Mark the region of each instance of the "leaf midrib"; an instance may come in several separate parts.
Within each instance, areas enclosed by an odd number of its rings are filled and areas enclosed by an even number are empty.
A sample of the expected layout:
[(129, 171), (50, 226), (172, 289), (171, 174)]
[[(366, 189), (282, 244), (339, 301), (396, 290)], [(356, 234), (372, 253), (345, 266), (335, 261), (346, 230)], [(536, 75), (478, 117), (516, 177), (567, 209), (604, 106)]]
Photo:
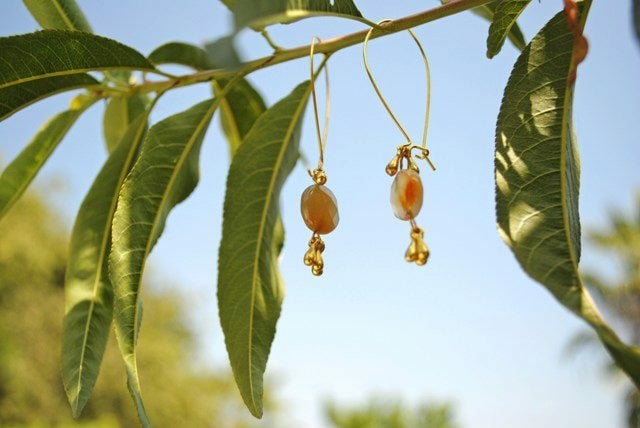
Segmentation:
[(61, 6), (57, 0), (51, 0), (51, 1), (54, 6), (54, 7), (60, 15), (62, 19), (70, 30), (78, 31), (78, 29), (74, 26), (72, 22), (64, 12), (63, 8)]
[(285, 144), (283, 144), (278, 155), (269, 184), (264, 206), (261, 216), (255, 255), (253, 264), (251, 296), (250, 306), (248, 350), (249, 384), (249, 388), (251, 392), (251, 398), (254, 409), (256, 408), (255, 397), (253, 386), (252, 355), (252, 347), (255, 300), (255, 291), (258, 280), (258, 275), (259, 257), (262, 246), (264, 229), (273, 191), (280, 167), (293, 133), (297, 125), (298, 119), (304, 110), (311, 86), (309, 85), (300, 100), (300, 103), (293, 115), (293, 119), (285, 135)]
[(13, 86), (24, 83), (34, 81), (45, 79), (52, 77), (64, 76), (84, 73), (94, 71), (103, 71), (120, 70), (135, 71), (142, 70), (155, 71), (152, 67), (140, 66), (141, 67), (123, 66), (95, 66), (97, 67), (83, 68), (75, 68), (71, 70), (63, 70), (54, 72), (50, 72), (21, 78), (0, 84), (0, 89)]
[[(52, 145), (48, 152), (49, 155), (55, 150), (71, 127), (73, 126), (81, 114), (97, 101), (97, 98), (79, 109), (73, 110), (68, 110), (68, 112), (73, 112), (74, 116), (69, 121), (61, 131), (57, 142)], [(18, 191), (14, 192), (14, 195), (0, 211), (0, 218), (2, 218), (18, 199), (21, 197), (25, 190), (31, 183), (34, 177), (32, 177), (31, 180), (25, 181), (18, 187)]]
[[(580, 289), (584, 287), (580, 273), (574, 245), (570, 235), (571, 231), (567, 203), (567, 190), (566, 167), (567, 145), (567, 138), (571, 136), (566, 131), (570, 121), (569, 112), (572, 111), (571, 106), (574, 83), (570, 84), (567, 79), (564, 97), (562, 126), (561, 133), (561, 155), (560, 159), (561, 163), (560, 167), (561, 173), (561, 201), (563, 222), (569, 254), (573, 269)], [(579, 27), (581, 31), (584, 28), (592, 0), (582, 2), (582, 10), (580, 14), (580, 20)], [(574, 44), (571, 45), (569, 68), (567, 75), (568, 77), (573, 67), (577, 68), (578, 64), (573, 65), (573, 56)]]
[[(524, 10), (530, 1), (531, 0), (519, 0), (519, 3), (526, 3), (522, 8), (522, 9), (514, 13), (515, 12), (504, 13), (501, 18), (503, 20), (507, 19), (507, 25), (504, 26), (504, 30), (494, 40), (488, 39), (494, 43), (490, 46), (489, 51), (492, 57), (496, 55), (509, 36), (511, 30), (516, 23), (518, 18)], [(494, 21), (491, 25), (489, 29), (490, 34), (492, 34), (492, 30), (496, 30), (495, 17), (496, 13), (494, 13)], [(498, 5), (496, 11), (500, 10)]]
[[(83, 339), (78, 376), (76, 400), (74, 404), (74, 414), (77, 412), (79, 404), (79, 397), (81, 389), (82, 373), (84, 366), (84, 360), (90, 325), (93, 317), (98, 287), (101, 279), (104, 266), (104, 259), (107, 252), (107, 245), (111, 231), (110, 225), (116, 209), (117, 203), (117, 192), (116, 197), (112, 199), (109, 209), (109, 212), (101, 243), (98, 268), (95, 275), (92, 298), (89, 309)], [(127, 155), (126, 161), (125, 165), (130, 165), (133, 157), (139, 145), (143, 133), (148, 120), (144, 120), (136, 134), (134, 141)], [(130, 168), (123, 168), (124, 174), (121, 172), (116, 189), (119, 190)]]
[[(100, 84), (97, 80), (95, 83), (88, 85), (83, 84), (79, 84), (61, 88), (57, 90), (50, 92), (45, 93), (45, 94), (34, 99), (25, 104), (21, 105), (16, 109), (10, 111), (4, 115), (0, 115), (0, 121), (4, 120), (16, 113), (16, 112), (25, 108), (43, 99), (62, 93), (84, 88), (89, 89), (89, 90), (94, 88), (96, 89), (100, 87)], [(2, 103), (4, 105), (10, 107), (10, 105)]]
[[(166, 202), (168, 194), (172, 188), (178, 173), (181, 169), (185, 160), (188, 156), (193, 145), (206, 124), (215, 111), (219, 104), (219, 98), (215, 98), (201, 121), (196, 128), (196, 130), (185, 146), (185, 149), (177, 162), (172, 175), (162, 195), (161, 202), (157, 210), (152, 223), (152, 227), (147, 240), (144, 254), (149, 254), (159, 222), (158, 220), (162, 212), (162, 207)], [(134, 323), (134, 333), (135, 331), (135, 323), (137, 323), (139, 307), (139, 293), (135, 293), (135, 300)], [(135, 366), (135, 346), (132, 346), (133, 351), (129, 354), (133, 356), (133, 363)], [(146, 263), (146, 259), (143, 259), (140, 270), (142, 272)], [(134, 336), (134, 344), (135, 342), (135, 334)]]
[[(239, 128), (233, 114), (232, 113), (230, 104), (225, 96), (221, 101), (221, 114), (224, 115), (227, 120), (227, 124), (231, 127), (230, 132), (232, 135), (234, 140), (231, 149), (232, 155), (238, 149), (242, 139), (241, 138)], [(214, 91), (217, 95), (223, 89), (215, 80), (213, 83)]]

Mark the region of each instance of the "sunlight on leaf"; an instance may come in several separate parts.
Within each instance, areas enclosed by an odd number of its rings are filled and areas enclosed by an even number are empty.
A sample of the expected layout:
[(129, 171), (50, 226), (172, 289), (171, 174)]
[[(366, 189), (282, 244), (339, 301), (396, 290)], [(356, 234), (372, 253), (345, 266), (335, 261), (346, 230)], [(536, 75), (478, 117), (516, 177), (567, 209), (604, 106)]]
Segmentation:
[[(578, 211), (579, 171), (577, 144), (572, 122), (573, 87), (569, 82), (573, 67), (572, 61), (575, 35), (566, 20), (565, 13), (561, 11), (535, 37), (517, 60), (505, 91), (496, 129), (496, 201), (499, 232), (526, 272), (543, 285), (565, 306), (592, 326), (617, 363), (640, 386), (640, 350), (624, 344), (602, 318), (583, 284), (578, 269), (580, 254), (580, 224)], [(591, 2), (581, 4), (583, 26)]]
[(103, 166), (82, 203), (76, 218), (71, 237), (65, 281), (65, 314), (63, 332), (62, 372), (65, 389), (75, 417), (79, 416), (89, 397), (97, 378), (110, 331), (113, 308), (113, 291), (108, 272), (108, 258), (111, 245), (111, 226), (120, 189), (135, 160), (147, 127), (148, 112), (140, 115), (130, 126)]
[(200, 103), (185, 111), (171, 116), (153, 126), (148, 132), (143, 144), (139, 158), (122, 186), (112, 227), (112, 247), (109, 264), (110, 276), (114, 289), (114, 318), (119, 346), (126, 364), (128, 381), (143, 426), (150, 424), (142, 403), (136, 358), (136, 348), (139, 326), (140, 290), (143, 273), (147, 258), (161, 234), (170, 211), (189, 196), (196, 186), (199, 179), (199, 155), (202, 142), (214, 112), (218, 105), (218, 100), (212, 99)]

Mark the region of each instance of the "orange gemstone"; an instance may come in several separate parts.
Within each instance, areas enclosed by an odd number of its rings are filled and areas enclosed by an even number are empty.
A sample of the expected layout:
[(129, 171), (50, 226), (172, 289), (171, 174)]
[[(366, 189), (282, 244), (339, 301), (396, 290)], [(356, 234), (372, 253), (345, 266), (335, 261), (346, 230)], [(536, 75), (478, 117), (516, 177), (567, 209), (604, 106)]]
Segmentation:
[(339, 221), (339, 217), (336, 198), (332, 192), (326, 186), (314, 184), (308, 187), (303, 193), (301, 199), (301, 213), (304, 221), (308, 228), (314, 232), (320, 234), (327, 234), (334, 230), (337, 226)]
[(423, 203), (423, 188), (420, 176), (416, 171), (409, 169), (404, 169), (397, 173), (391, 187), (391, 195), (390, 199), (394, 215), (401, 220), (409, 220), (416, 217), (420, 211)]

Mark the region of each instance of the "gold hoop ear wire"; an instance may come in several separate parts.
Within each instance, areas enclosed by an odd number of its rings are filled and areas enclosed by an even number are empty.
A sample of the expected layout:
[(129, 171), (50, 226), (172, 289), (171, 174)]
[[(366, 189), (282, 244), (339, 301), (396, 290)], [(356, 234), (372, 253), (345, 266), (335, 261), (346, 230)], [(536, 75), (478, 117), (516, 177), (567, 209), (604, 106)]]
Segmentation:
[[(429, 62), (425, 51), (420, 41), (412, 30), (408, 29), (410, 35), (417, 45), (424, 63), (426, 73), (427, 91), (424, 126), (421, 146), (411, 146), (422, 150), (422, 154), (415, 157), (426, 160), (434, 172), (436, 168), (429, 157), (429, 152), (427, 148), (427, 138), (430, 114), (431, 96), (431, 75)], [(413, 144), (410, 136), (393, 111), (380, 89), (373, 76), (368, 60), (367, 52), (369, 39), (376, 28), (372, 27), (366, 35), (363, 45), (363, 57), (365, 69), (371, 83), (377, 95), (387, 111), (405, 138), (410, 146)], [(392, 21), (389, 18), (377, 23), (377, 27)]]
[[(324, 66), (325, 84), (325, 113), (324, 128), (321, 133), (316, 92), (315, 88), (316, 72), (314, 68), (314, 62), (315, 44), (321, 42), (320, 37), (314, 36), (312, 39), (310, 46), (309, 60), (310, 68), (310, 79), (312, 100), (316, 132), (318, 141), (319, 153), (319, 159), (316, 171), (320, 172), (323, 170), (324, 162), (324, 152), (328, 135), (331, 108), (330, 99), (330, 85), (328, 68), (328, 64), (324, 63), (320, 66)], [(309, 174), (314, 178), (314, 174), (309, 170)]]

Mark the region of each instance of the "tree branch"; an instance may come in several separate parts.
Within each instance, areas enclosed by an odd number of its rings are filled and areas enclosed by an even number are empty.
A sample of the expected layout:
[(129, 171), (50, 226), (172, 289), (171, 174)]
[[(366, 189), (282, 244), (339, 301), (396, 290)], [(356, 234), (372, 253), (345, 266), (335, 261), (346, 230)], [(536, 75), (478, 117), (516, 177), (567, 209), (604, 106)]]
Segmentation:
[[(244, 63), (239, 68), (234, 70), (222, 69), (206, 70), (164, 81), (153, 82), (132, 86), (130, 91), (142, 93), (163, 91), (169, 89), (201, 83), (221, 78), (227, 78), (242, 72), (245, 75), (264, 68), (308, 56), (310, 45), (293, 48), (277, 50), (272, 55)], [(440, 6), (412, 15), (391, 21), (378, 28), (374, 29), (371, 39), (385, 36), (412, 28), (468, 10), (487, 3), (492, 0), (454, 0)], [(331, 54), (351, 46), (362, 43), (369, 29), (327, 40), (316, 44), (314, 49), (318, 53)]]

